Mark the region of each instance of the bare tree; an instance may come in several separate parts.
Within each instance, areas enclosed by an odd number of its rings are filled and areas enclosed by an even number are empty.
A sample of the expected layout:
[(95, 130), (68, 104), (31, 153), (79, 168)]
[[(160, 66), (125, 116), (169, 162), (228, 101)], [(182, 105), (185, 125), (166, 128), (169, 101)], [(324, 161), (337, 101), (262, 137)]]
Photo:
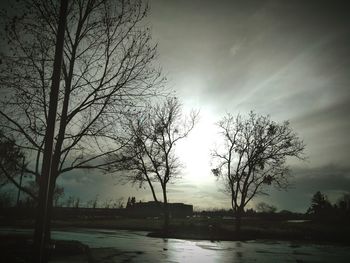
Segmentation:
[(0, 188), (9, 183), (9, 181), (14, 180), (14, 177), (20, 173), (21, 169), (21, 165), (23, 157), (23, 153), (15, 146), (15, 140), (11, 138), (7, 138), (7, 137), (3, 135), (2, 131), (0, 129)]
[(20, 198), (20, 192), (23, 192), (27, 195), (32, 199), (34, 203), (37, 202), (38, 196), (37, 194), (31, 186), (32, 180), (24, 184), (22, 183), (24, 175), (24, 171), (27, 165), (25, 161), (25, 155), (22, 149), (16, 145), (16, 141), (10, 136), (6, 136), (0, 129), (0, 188), (5, 185), (11, 185), (18, 188), (18, 192), (17, 203), (18, 205)]
[[(57, 125), (52, 165), (53, 175), (55, 179), (61, 174), (76, 169), (95, 168), (104, 169), (106, 154), (119, 151), (123, 145), (118, 144), (118, 124), (123, 114), (133, 107), (141, 105), (149, 96), (154, 95), (162, 80), (159, 71), (153, 66), (156, 55), (156, 46), (151, 43), (150, 31), (142, 22), (147, 13), (148, 7), (143, 4), (141, 0), (128, 1), (94, 0), (69, 1), (67, 23), (65, 31), (64, 56), (62, 67), (61, 86), (59, 91)], [(0, 76), (1, 99), (0, 108), (1, 127), (6, 134), (12, 134), (16, 139), (16, 146), (28, 154), (30, 163), (25, 171), (39, 178), (48, 117), (48, 104), (58, 19), (59, 1), (45, 1), (41, 0), (27, 1), (23, 0), (18, 3), (22, 8), (15, 6), (19, 10), (24, 10), (22, 15), (13, 16), (2, 14), (7, 25), (4, 37), (8, 43), (5, 52), (1, 55)]]
[(256, 206), (256, 211), (260, 213), (265, 213), (269, 214), (274, 213), (278, 210), (277, 209), (274, 205), (271, 205), (267, 203), (263, 202), (259, 202)]
[(241, 217), (245, 207), (254, 196), (263, 193), (264, 186), (273, 185), (279, 188), (284, 188), (288, 187), (288, 166), (286, 165), (287, 157), (293, 157), (302, 158), (305, 145), (292, 130), (287, 121), (280, 124), (271, 120), (268, 116), (258, 116), (252, 111), (246, 119), (239, 115), (236, 118), (228, 114), (217, 124), (220, 130), (223, 141), (219, 148), (215, 149), (212, 154), (215, 167), (212, 171), (215, 176), (221, 176), (224, 180), (226, 189), (231, 198), (231, 203), (236, 219), (236, 230), (239, 234), (241, 223)]
[(198, 113), (192, 112), (186, 120), (182, 115), (181, 105), (176, 98), (167, 98), (164, 103), (151, 107), (146, 111), (141, 112), (131, 116), (127, 125), (127, 130), (131, 133), (132, 139), (127, 143), (128, 151), (133, 157), (132, 161), (125, 163), (125, 169), (130, 171), (130, 175), (126, 179), (133, 182), (137, 182), (141, 185), (146, 182), (151, 190), (154, 200), (158, 202), (157, 194), (155, 190), (154, 184), (159, 184), (162, 190), (164, 218), (164, 229), (167, 230), (169, 223), (169, 213), (167, 191), (167, 184), (179, 176), (180, 163), (174, 152), (177, 142), (187, 137), (190, 132), (193, 128), (197, 119)]
[[(38, 183), (34, 180), (32, 180), (25, 175), (22, 174), (23, 170), (26, 169), (25, 155), (21, 149), (21, 148), (16, 145), (16, 141), (12, 138), (4, 135), (0, 129), (0, 188), (5, 185), (10, 184), (26, 194), (33, 204), (37, 203), (38, 197), (39, 187)], [(55, 205), (57, 206), (58, 201), (64, 194), (64, 188), (60, 186), (56, 185), (53, 195)], [(26, 181), (22, 184), (22, 180), (18, 178), (21, 174), (26, 177)]]

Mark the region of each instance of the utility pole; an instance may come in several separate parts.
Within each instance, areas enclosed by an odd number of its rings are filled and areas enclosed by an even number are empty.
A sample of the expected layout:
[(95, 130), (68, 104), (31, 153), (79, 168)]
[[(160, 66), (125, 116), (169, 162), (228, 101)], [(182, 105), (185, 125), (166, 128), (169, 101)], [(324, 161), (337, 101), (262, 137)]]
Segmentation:
[(51, 87), (47, 127), (45, 137), (45, 143), (41, 175), (39, 181), (39, 197), (38, 201), (37, 214), (34, 237), (33, 262), (38, 263), (46, 263), (48, 260), (47, 250), (49, 243), (49, 238), (47, 228), (49, 226), (48, 217), (48, 210), (51, 211), (51, 209), (48, 209), (51, 204), (49, 203), (51, 191), (50, 187), (51, 181), (56, 179), (51, 177), (51, 169), (53, 150), (54, 135), (57, 110), (59, 88), (60, 82), (61, 68), (63, 57), (64, 36), (66, 24), (68, 0), (61, 0), (60, 8), (58, 29), (56, 41), (55, 54)]

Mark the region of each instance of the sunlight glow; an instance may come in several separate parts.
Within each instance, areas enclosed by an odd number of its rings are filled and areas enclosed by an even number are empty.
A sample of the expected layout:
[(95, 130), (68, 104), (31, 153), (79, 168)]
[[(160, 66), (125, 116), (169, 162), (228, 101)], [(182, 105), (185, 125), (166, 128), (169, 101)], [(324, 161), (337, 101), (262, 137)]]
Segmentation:
[(215, 126), (216, 118), (209, 112), (201, 109), (200, 115), (197, 124), (186, 139), (179, 143), (176, 148), (176, 152), (180, 160), (183, 165), (183, 170), (182, 175), (184, 180), (191, 182), (196, 182), (196, 184), (203, 184), (207, 183), (212, 180), (211, 168), (210, 163), (211, 161), (210, 152), (213, 147), (214, 142), (217, 137), (217, 131)]

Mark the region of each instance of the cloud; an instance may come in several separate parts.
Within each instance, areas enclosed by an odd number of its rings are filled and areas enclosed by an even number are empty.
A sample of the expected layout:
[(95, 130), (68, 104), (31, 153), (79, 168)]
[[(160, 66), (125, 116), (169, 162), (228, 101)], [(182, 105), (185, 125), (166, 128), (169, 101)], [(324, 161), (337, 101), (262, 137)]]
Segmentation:
[(350, 167), (337, 165), (333, 164), (328, 164), (326, 165), (317, 167), (309, 168), (297, 168), (293, 169), (292, 173), (295, 179), (295, 183), (306, 188), (312, 188), (316, 189), (317, 187), (322, 188), (327, 188), (331, 189), (335, 188), (343, 190), (350, 190)]
[(239, 41), (240, 42), (235, 43), (230, 47), (229, 52), (230, 56), (233, 57), (237, 54), (244, 44), (244, 40), (243, 39)]
[(280, 191), (273, 189), (269, 190), (269, 196), (261, 196), (254, 200), (257, 202), (261, 200), (275, 205), (280, 209), (285, 209), (300, 212), (305, 212), (310, 205), (312, 196), (318, 191), (320, 191), (328, 195), (328, 196), (332, 202), (336, 201), (342, 193), (350, 192), (350, 167), (331, 164), (315, 167), (292, 168), (292, 174), (293, 176), (290, 181), (292, 185), (292, 187), (286, 191)]

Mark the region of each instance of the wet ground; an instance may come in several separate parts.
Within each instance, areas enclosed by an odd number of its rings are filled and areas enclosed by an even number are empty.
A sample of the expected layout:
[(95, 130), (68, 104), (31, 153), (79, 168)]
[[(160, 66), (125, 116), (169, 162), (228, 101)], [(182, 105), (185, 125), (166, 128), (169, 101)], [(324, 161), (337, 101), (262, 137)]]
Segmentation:
[[(197, 262), (201, 263), (210, 262), (318, 262), (350, 262), (350, 247), (346, 246), (327, 244), (314, 244), (297, 242), (275, 241), (274, 242), (262, 240), (241, 242), (239, 241), (223, 241), (219, 242), (201, 241), (196, 241), (176, 239), (164, 239), (147, 237), (147, 232), (139, 231), (115, 230), (87, 229), (65, 229), (67, 230), (53, 231), (53, 238), (63, 240), (76, 240), (88, 245), (91, 249), (91, 256), (94, 262), (102, 263), (127, 262)], [(28, 233), (28, 230), (10, 229), (1, 229), (0, 234), (9, 233)]]

